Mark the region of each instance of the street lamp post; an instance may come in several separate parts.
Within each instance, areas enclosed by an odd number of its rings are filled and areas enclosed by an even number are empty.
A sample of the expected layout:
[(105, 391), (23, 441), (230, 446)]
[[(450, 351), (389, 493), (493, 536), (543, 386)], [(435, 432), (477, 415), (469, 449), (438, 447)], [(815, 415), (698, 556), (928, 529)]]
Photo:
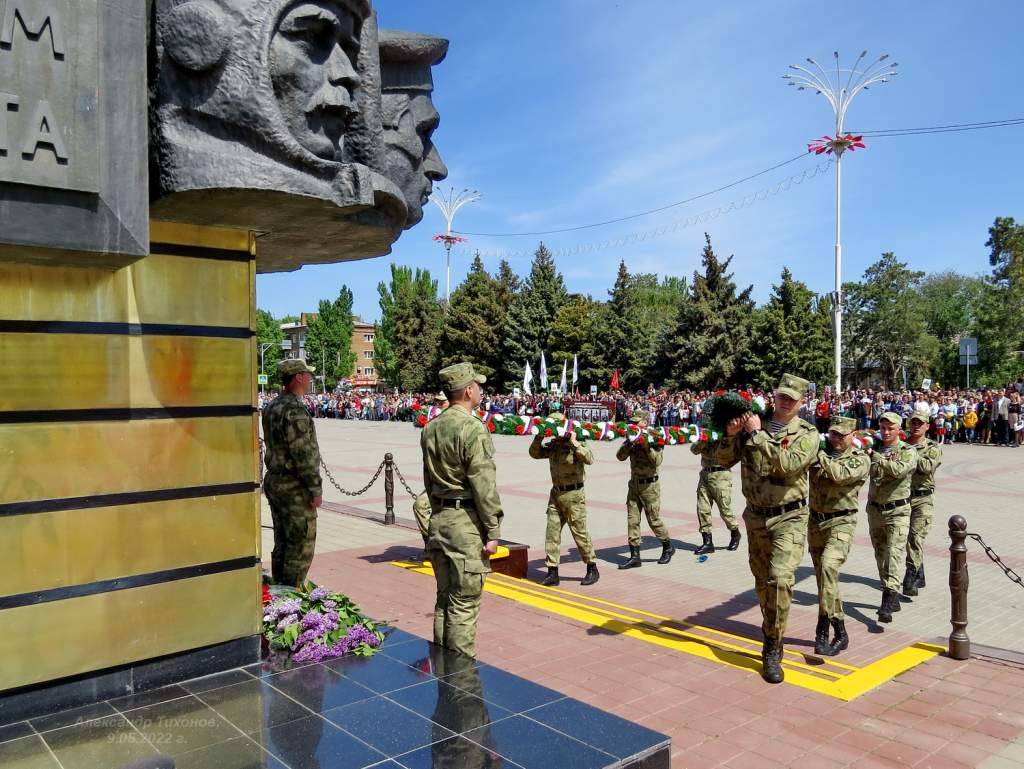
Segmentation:
[(447, 305), (450, 295), (450, 254), (452, 245), (465, 239), (452, 233), (453, 220), (458, 210), (466, 204), (480, 200), (482, 196), (479, 192), (465, 188), (457, 194), (453, 187), (445, 194), (435, 193), (429, 198), (441, 211), (446, 221), (447, 228), (445, 235), (437, 235), (434, 239), (442, 242), (446, 250), (446, 278), (445, 301)]
[(806, 59), (814, 71), (802, 65), (789, 65), (795, 73), (781, 76), (799, 90), (811, 90), (827, 99), (835, 115), (835, 138), (827, 137), (808, 146), (811, 151), (834, 153), (836, 168), (836, 204), (835, 289), (832, 295), (833, 304), (835, 389), (836, 393), (841, 392), (842, 374), (842, 296), (841, 273), (842, 256), (841, 241), (841, 159), (845, 150), (864, 146), (858, 137), (843, 134), (846, 113), (854, 97), (871, 86), (886, 82), (897, 74), (897, 63), (887, 64), (888, 54), (884, 54), (868, 65), (860, 68), (868, 52), (864, 50), (851, 67), (846, 69), (840, 67), (838, 52), (834, 52), (835, 66), (834, 77), (812, 58)]

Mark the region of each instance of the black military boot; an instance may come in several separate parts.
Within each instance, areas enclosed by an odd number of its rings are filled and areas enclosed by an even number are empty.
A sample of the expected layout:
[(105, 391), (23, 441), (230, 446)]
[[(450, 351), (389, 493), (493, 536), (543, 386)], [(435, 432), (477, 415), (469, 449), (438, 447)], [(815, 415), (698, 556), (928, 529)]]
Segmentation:
[(877, 612), (879, 622), (884, 623), (891, 623), (893, 619), (892, 614), (893, 610), (892, 606), (894, 594), (889, 589), (883, 589), (881, 603)]
[(598, 581), (600, 577), (596, 564), (592, 563), (587, 565), (586, 575), (580, 582), (581, 586), (587, 586), (592, 585)]
[(618, 569), (622, 569), (637, 568), (643, 566), (640, 557), (640, 546), (629, 546), (630, 555), (629, 559), (623, 563), (618, 565)]
[(916, 571), (916, 588), (922, 588), (926, 587), (925, 575), (924, 570), (924, 564), (923, 559), (921, 565)]
[(702, 537), (703, 543), (695, 552), (696, 555), (709, 554), (714, 553), (716, 549), (712, 539), (712, 535), (709, 531), (708, 533), (702, 533)]
[(549, 567), (547, 576), (542, 581), (540, 584), (544, 586), (556, 586), (560, 584), (559, 571), (558, 567)]
[(829, 643), (829, 620), (827, 616), (819, 614), (815, 632), (815, 645), (814, 650), (816, 654), (829, 656), (831, 654)]
[(670, 539), (662, 540), (662, 553), (658, 560), (658, 564), (668, 564), (671, 560), (675, 552), (675, 549)]
[(899, 589), (890, 591), (891, 597), (891, 611), (894, 613), (901, 611), (902, 607)]
[(917, 576), (916, 571), (912, 564), (908, 562), (906, 565), (906, 570), (902, 586), (902, 594), (909, 597), (918, 596), (917, 581)]
[(736, 551), (740, 545), (741, 539), (741, 534), (739, 528), (731, 530), (729, 543), (726, 550), (732, 551)]
[(830, 656), (835, 655), (848, 648), (849, 640), (845, 627), (843, 619), (832, 619), (831, 624), (835, 635), (830, 645)]
[(765, 681), (769, 683), (781, 683), (784, 679), (784, 674), (781, 665), (781, 660), (783, 648), (780, 639), (776, 639), (765, 636), (762, 651), (762, 663), (763, 667), (762, 676)]

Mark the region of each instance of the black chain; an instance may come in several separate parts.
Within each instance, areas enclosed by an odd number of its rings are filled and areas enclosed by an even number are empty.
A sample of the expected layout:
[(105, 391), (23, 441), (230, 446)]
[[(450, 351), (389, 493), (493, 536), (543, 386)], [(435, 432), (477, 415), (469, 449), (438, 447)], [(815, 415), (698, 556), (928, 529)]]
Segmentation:
[(393, 468), (399, 479), (402, 485), (410, 496), (415, 500), (418, 496), (410, 487), (402, 475), (396, 463), (392, 463)]
[(347, 496), (354, 497), (358, 496), (366, 492), (377, 481), (386, 463), (383, 460), (372, 477), (366, 485), (357, 491), (352, 492), (344, 489), (339, 485), (330, 472), (325, 463), (321, 460), (321, 466), (328, 479), (331, 483), (338, 491)]
[(967, 533), (966, 536), (977, 541), (982, 547), (987, 555), (1005, 574), (1011, 581), (1024, 589), (1024, 579), (1004, 563), (991, 547), (987, 545), (980, 535), (975, 533)]

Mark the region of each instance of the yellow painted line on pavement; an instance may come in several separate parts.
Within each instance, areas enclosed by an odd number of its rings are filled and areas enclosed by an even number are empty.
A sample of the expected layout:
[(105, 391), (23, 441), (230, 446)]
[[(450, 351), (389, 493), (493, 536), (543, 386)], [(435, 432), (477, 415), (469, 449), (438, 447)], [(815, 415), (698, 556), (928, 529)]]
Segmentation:
[[(502, 575), (494, 575), (485, 582), (485, 590), (499, 596), (615, 633), (711, 661), (760, 674), (760, 642), (697, 625), (553, 588), (543, 588), (531, 582)], [(843, 673), (784, 659), (787, 683), (846, 701), (851, 700), (944, 651), (940, 646), (918, 643), (900, 650), (864, 667), (855, 667), (825, 660), (824, 664), (847, 671)], [(734, 643), (706, 638), (678, 628), (655, 625), (634, 615), (643, 615), (701, 630), (705, 630), (756, 646), (757, 650), (744, 648)], [(395, 561), (393, 565), (422, 574), (433, 574), (429, 563)], [(585, 601), (621, 609), (622, 613), (585, 603)]]

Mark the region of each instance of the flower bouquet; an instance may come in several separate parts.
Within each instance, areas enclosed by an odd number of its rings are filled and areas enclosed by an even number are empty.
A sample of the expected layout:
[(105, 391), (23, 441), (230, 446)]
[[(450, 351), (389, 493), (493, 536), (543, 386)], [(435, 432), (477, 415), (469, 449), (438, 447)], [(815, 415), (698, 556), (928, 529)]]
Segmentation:
[(350, 653), (361, 656), (373, 655), (379, 648), (384, 637), (374, 622), (361, 613), (356, 605), (347, 596), (307, 582), (302, 588), (291, 591), (264, 606), (263, 633), (272, 652), (290, 653), (292, 662), (316, 662)]

